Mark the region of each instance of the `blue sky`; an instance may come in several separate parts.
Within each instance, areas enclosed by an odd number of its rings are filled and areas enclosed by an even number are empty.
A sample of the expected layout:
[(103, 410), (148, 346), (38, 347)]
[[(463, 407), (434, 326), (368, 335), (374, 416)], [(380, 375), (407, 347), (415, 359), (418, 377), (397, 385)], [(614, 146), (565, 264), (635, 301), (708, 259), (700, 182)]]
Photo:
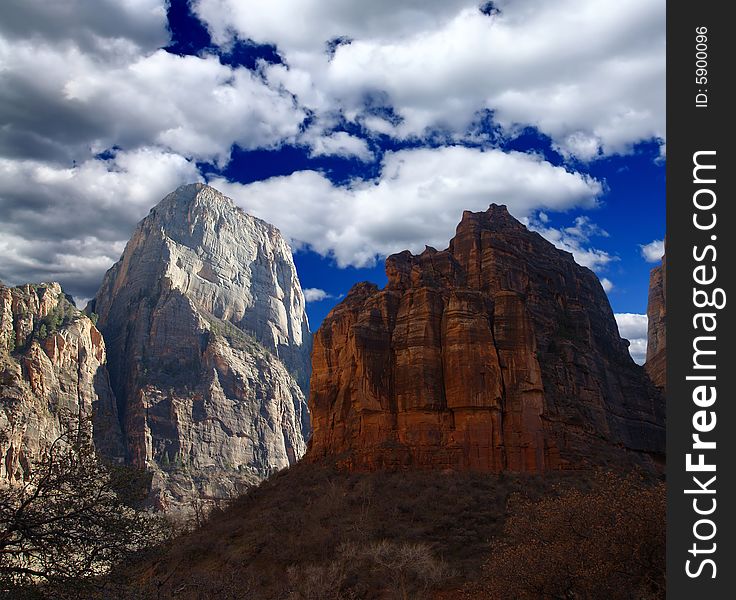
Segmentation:
[(648, 273), (657, 262), (665, 225), (664, 112), (664, 1), (540, 0), (501, 0), (492, 3), (463, 0), (379, 0), (369, 3), (305, 0), (265, 3), (254, 0), (62, 0), (51, 6), (41, 0), (7, 0), (0, 37), (0, 278), (7, 283), (56, 279), (78, 299), (93, 295), (104, 271), (117, 259), (133, 227), (160, 198), (180, 184), (201, 179), (222, 190), (246, 210), (277, 225), (292, 244), (313, 330), (353, 283), (364, 280), (384, 284), (383, 259), (390, 252), (446, 246), (464, 209), (483, 210), (492, 202), (507, 204), (512, 213), (597, 273), (607, 289), (623, 335), (633, 340), (632, 353), (642, 360)]
[[(640, 246), (665, 236), (665, 166), (656, 160), (659, 148), (653, 144), (642, 144), (633, 154), (600, 160), (587, 168), (596, 178), (607, 182), (609, 189), (602, 198), (601, 206), (593, 211), (574, 209), (561, 214), (548, 214), (550, 228), (571, 226), (579, 215), (592, 218), (609, 235), (593, 237), (595, 246), (615, 258), (598, 272), (599, 278), (605, 278), (615, 283), (608, 293), (614, 313), (646, 313), (649, 272), (660, 261), (652, 262), (645, 260)], [(324, 289), (331, 297), (307, 304), (311, 324), (318, 324), (329, 311), (339, 296), (347, 291), (353, 283), (368, 280), (384, 286), (386, 279), (382, 261), (378, 261), (374, 268), (335, 268), (335, 260), (325, 259), (310, 250), (297, 251), (294, 256), (303, 287)], [(353, 165), (333, 165), (336, 177), (340, 177), (344, 169), (350, 169)]]

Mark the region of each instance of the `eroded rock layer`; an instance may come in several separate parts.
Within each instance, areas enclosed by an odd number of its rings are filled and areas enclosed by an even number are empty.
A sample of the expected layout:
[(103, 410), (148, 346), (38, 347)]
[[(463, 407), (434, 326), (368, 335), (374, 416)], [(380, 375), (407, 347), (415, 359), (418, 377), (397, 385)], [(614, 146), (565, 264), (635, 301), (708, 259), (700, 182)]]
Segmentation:
[(648, 322), (647, 341), (647, 351), (645, 369), (654, 383), (664, 390), (666, 386), (666, 257), (663, 256), (661, 265), (651, 270), (647, 311)]
[(310, 402), (313, 430), (308, 456), (315, 461), (330, 456), (351, 470), (416, 467), (535, 472), (611, 462), (650, 462), (664, 454), (664, 404), (658, 391), (631, 358), (617, 328), (606, 294), (595, 275), (513, 218), (503, 206), (492, 205), (486, 213), (465, 212), (447, 251), (428, 248), (417, 257), (406, 251), (386, 259), (387, 286), (381, 290), (369, 283), (357, 284), (324, 321), (314, 338)]
[(243, 212), (230, 200), (206, 185), (185, 185), (166, 197), (137, 227), (119, 262), (108, 271), (92, 306), (109, 347), (111, 380), (118, 399), (129, 461), (154, 472), (154, 497), (161, 508), (183, 506), (197, 499), (224, 498), (297, 460), (305, 451), (310, 423), (304, 391), (308, 382), (310, 338), (303, 297), (289, 247), (276, 228)]
[(60, 436), (81, 427), (92, 427), (94, 440), (99, 452), (112, 460), (123, 460), (123, 449), (115, 400), (107, 378), (105, 345), (100, 333), (89, 318), (75, 308), (57, 283), (11, 287), (0, 285), (0, 481), (21, 482), (26, 479), (33, 462)]

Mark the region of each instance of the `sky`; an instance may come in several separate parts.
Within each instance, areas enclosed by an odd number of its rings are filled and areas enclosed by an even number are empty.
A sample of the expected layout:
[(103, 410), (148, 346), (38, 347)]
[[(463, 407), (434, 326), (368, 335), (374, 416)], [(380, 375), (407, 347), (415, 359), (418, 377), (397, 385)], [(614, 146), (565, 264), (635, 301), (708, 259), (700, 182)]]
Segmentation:
[(0, 29), (0, 280), (8, 284), (57, 280), (79, 303), (94, 295), (106, 269), (118, 259), (134, 227), (158, 201), (181, 184), (203, 180), (229, 196), (243, 209), (276, 225), (289, 240), (305, 294), (312, 331), (355, 282), (367, 280), (384, 285), (383, 259), (392, 252), (446, 247), (464, 210), (485, 210), (490, 203), (506, 204), (512, 214), (599, 275), (635, 360), (642, 362), (646, 346), (646, 307), (649, 272), (661, 259), (665, 229), (665, 0), (500, 0), (492, 2), (461, 0), (285, 0), (270, 2), (251, 0), (4, 0)]

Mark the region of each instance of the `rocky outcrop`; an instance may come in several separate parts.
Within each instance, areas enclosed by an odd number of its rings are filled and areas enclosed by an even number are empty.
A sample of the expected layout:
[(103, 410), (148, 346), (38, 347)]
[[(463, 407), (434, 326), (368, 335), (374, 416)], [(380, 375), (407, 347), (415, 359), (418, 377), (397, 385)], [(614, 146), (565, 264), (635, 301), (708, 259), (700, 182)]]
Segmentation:
[(645, 368), (651, 379), (659, 387), (666, 390), (666, 256), (663, 256), (661, 265), (651, 270), (650, 277), (647, 311), (648, 322), (647, 341), (647, 350)]
[(465, 212), (447, 251), (428, 248), (417, 257), (406, 251), (386, 259), (387, 286), (381, 290), (369, 283), (358, 284), (324, 321), (315, 336), (310, 401), (313, 429), (308, 456), (312, 461), (328, 457), (353, 470), (415, 467), (534, 472), (616, 462), (650, 463), (664, 454), (664, 405), (660, 394), (627, 352), (627, 342), (621, 339), (606, 295), (595, 274), (511, 217), (504, 206), (492, 205), (486, 213)]
[(154, 498), (162, 509), (184, 505), (197, 498), (224, 498), (297, 460), (304, 453), (309, 432), (309, 417), (304, 393), (309, 377), (310, 335), (304, 308), (305, 303), (289, 247), (276, 228), (241, 211), (232, 201), (206, 185), (184, 185), (161, 201), (137, 227), (120, 260), (108, 271), (92, 305), (109, 347), (111, 380), (118, 399), (129, 462), (153, 471)]
[(89, 318), (75, 308), (56, 282), (38, 285), (26, 285), (12, 288), (0, 285), (0, 481), (21, 482), (26, 478), (33, 462), (61, 435), (79, 426), (92, 427), (96, 446), (108, 459), (123, 460), (123, 450), (115, 400), (108, 381), (105, 344), (100, 333)]

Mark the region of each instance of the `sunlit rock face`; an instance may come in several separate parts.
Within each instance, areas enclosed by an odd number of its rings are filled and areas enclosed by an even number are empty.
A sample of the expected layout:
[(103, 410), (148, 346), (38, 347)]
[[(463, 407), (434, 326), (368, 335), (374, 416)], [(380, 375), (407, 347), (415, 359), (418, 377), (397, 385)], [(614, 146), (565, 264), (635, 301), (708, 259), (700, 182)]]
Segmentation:
[(634, 363), (619, 333), (605, 292), (594, 274), (512, 217), (503, 206), (492, 205), (485, 213), (465, 212), (447, 251), (428, 248), (418, 256), (403, 251), (386, 259), (387, 286), (381, 290), (369, 283), (359, 284), (333, 309), (315, 335), (309, 400), (314, 430), (307, 457), (315, 461), (327, 457), (352, 470), (411, 468), (538, 472), (615, 463), (652, 464), (660, 460), (664, 452), (664, 402), (642, 368)]
[(124, 454), (115, 400), (110, 386), (106, 365), (106, 349), (102, 336), (90, 319), (76, 308), (57, 282), (9, 287), (0, 284), (0, 483), (24, 483), (32, 466), (59, 437), (82, 428), (91, 433), (99, 451), (107, 460), (122, 461)]
[(119, 261), (107, 273), (90, 309), (99, 314), (99, 324), (109, 347), (111, 379), (118, 401), (129, 462), (154, 472), (154, 498), (162, 508), (186, 504), (194, 499), (224, 498), (297, 460), (304, 453), (310, 429), (305, 393), (308, 383), (311, 340), (303, 295), (288, 244), (276, 228), (243, 212), (229, 199), (205, 184), (184, 185), (162, 200), (136, 228)]

